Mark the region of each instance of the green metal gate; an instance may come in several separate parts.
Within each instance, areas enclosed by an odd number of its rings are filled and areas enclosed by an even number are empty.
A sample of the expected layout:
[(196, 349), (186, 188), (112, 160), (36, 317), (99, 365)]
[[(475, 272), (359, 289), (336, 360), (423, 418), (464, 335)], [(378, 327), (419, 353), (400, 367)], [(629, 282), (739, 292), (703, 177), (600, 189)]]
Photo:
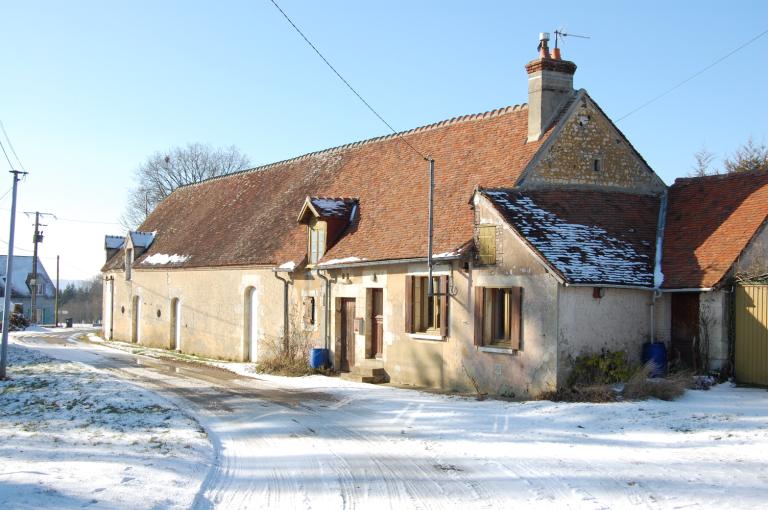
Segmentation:
[(741, 383), (768, 386), (768, 285), (738, 285), (736, 289), (735, 304), (735, 342), (734, 351), (736, 380)]

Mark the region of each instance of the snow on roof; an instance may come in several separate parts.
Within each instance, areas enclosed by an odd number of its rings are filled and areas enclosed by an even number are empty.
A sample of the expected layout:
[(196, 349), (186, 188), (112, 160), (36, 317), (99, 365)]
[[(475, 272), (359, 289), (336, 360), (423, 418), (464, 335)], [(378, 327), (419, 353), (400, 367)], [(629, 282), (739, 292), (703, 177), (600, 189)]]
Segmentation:
[(277, 269), (280, 270), (289, 271), (289, 272), (294, 270), (296, 266), (296, 263), (292, 261), (289, 261), (279, 265)]
[(359, 262), (366, 260), (354, 256), (349, 257), (336, 259), (332, 259), (327, 261), (322, 261), (318, 266), (327, 266), (343, 264)]
[(105, 249), (118, 249), (122, 248), (125, 240), (125, 236), (121, 236), (105, 235)]
[(357, 199), (347, 198), (335, 198), (311, 197), (310, 200), (313, 206), (322, 217), (326, 217), (345, 218), (349, 217), (357, 202)]
[(154, 240), (156, 232), (151, 232), (131, 231), (130, 234), (133, 245), (136, 247), (146, 248), (150, 246)]
[[(653, 252), (656, 216), (653, 205), (658, 200), (653, 197), (640, 197), (626, 194), (591, 191), (526, 192), (507, 190), (484, 190), (483, 192), (502, 213), (507, 221), (571, 283), (653, 286)], [(540, 197), (546, 207), (538, 205), (534, 197)], [(629, 226), (627, 219), (638, 220), (637, 225)]]
[(187, 255), (181, 255), (175, 254), (171, 255), (165, 254), (157, 253), (152, 255), (145, 258), (140, 264), (147, 265), (156, 265), (179, 264), (187, 261), (190, 257)]
[[(26, 281), (32, 272), (33, 260), (33, 256), (22, 256), (14, 255), (13, 259), (12, 288), (12, 297), (22, 298), (31, 296), (31, 291)], [(44, 284), (44, 296), (49, 297), (54, 297), (54, 285), (43, 265), (40, 259), (38, 258), (37, 270), (39, 283)], [(7, 256), (3, 254), (0, 258), (0, 287), (5, 288), (6, 280), (6, 264)]]

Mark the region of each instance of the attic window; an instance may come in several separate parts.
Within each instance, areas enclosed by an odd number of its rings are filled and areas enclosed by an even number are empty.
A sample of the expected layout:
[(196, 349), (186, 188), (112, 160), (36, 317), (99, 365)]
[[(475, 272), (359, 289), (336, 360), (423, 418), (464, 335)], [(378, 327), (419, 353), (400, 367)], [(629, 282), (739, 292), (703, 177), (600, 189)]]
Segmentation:
[(596, 157), (593, 161), (593, 170), (596, 172), (601, 172), (602, 170), (602, 163), (601, 159), (597, 158)]
[(308, 226), (308, 257), (309, 265), (315, 265), (321, 259), (325, 252), (326, 244), (327, 223), (324, 221), (315, 220)]

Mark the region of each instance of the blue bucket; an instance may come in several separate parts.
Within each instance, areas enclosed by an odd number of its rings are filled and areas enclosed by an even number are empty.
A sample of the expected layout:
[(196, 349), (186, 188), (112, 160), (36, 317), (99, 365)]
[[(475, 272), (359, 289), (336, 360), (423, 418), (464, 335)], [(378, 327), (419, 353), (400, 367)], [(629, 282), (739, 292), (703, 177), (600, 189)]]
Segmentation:
[(642, 351), (642, 361), (644, 364), (651, 360), (655, 366), (651, 373), (651, 377), (662, 377), (666, 375), (667, 369), (667, 353), (665, 344), (660, 342), (656, 342), (652, 343), (644, 343)]
[(310, 355), (309, 366), (314, 369), (318, 369), (327, 367), (329, 363), (329, 350), (325, 348), (312, 348)]

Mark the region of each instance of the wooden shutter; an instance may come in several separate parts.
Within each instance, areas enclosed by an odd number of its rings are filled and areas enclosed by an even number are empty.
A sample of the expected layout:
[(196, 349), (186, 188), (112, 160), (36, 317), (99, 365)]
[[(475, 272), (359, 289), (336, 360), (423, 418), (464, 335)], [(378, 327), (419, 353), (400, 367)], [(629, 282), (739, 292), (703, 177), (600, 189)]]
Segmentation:
[(496, 227), (492, 225), (481, 225), (478, 230), (479, 252), (479, 260), (480, 264), (488, 265), (492, 265), (496, 263)]
[(509, 313), (509, 318), (510, 322), (509, 326), (510, 336), (510, 342), (512, 350), (519, 350), (521, 344), (522, 322), (522, 287), (513, 287), (509, 289), (510, 296), (509, 303), (510, 308)]
[(484, 287), (475, 287), (474, 304), (474, 344), (477, 346), (483, 346), (483, 329), (484, 291)]
[(414, 333), (413, 308), (413, 300), (414, 276), (406, 276), (405, 287), (405, 331), (408, 333)]
[(438, 280), (439, 287), (438, 291), (440, 302), (440, 334), (444, 337), (448, 336), (448, 301), (449, 297), (448, 288), (448, 276), (440, 276)]

